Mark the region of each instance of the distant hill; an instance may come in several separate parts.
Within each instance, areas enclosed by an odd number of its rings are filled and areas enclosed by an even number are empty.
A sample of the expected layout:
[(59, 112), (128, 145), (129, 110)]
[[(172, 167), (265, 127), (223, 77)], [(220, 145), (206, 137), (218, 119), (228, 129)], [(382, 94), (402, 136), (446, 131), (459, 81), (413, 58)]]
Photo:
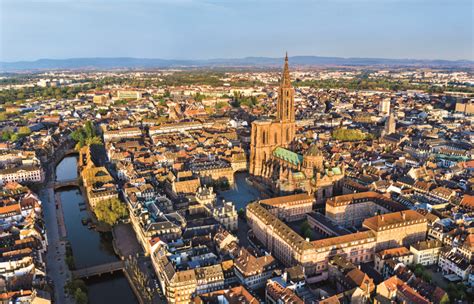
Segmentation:
[[(34, 61), (0, 62), (0, 72), (31, 71), (54, 70), (76, 70), (80, 69), (95, 70), (128, 69), (178, 68), (209, 67), (280, 67), (284, 58), (256, 57), (249, 57), (237, 59), (182, 60), (151, 59), (123, 57), (121, 58), (82, 58), (60, 59), (41, 59)], [(454, 68), (474, 68), (474, 61), (466, 60), (451, 61), (447, 60), (428, 60), (406, 59), (361, 58), (322, 57), (318, 56), (294, 56), (289, 58), (292, 65), (303, 66), (375, 66), (398, 67), (431, 67)]]

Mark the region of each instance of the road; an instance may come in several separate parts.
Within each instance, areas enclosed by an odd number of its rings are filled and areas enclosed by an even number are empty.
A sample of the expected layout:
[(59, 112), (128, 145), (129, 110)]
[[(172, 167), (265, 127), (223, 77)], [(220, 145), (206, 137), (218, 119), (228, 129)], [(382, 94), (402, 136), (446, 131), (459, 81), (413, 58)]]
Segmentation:
[(46, 255), (47, 265), (47, 276), (53, 281), (54, 287), (54, 296), (56, 303), (75, 303), (70, 297), (66, 297), (64, 290), (65, 283), (68, 281), (71, 275), (65, 261), (66, 251), (66, 241), (60, 237), (58, 222), (57, 211), (55, 205), (55, 199), (53, 185), (49, 185), (42, 189), (39, 194), (42, 202), (43, 213), (46, 227), (48, 242), (48, 247)]

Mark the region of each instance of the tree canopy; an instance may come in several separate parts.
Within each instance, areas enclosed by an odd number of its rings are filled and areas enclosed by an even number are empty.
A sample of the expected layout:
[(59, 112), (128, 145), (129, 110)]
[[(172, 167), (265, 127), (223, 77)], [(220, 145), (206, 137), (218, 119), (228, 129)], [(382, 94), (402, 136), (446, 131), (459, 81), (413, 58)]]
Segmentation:
[(118, 199), (114, 198), (115, 199), (111, 199), (105, 200), (98, 202), (94, 208), (94, 212), (98, 220), (112, 226), (117, 223), (118, 220), (127, 216), (128, 215), (128, 211), (125, 204)]
[(373, 135), (365, 133), (359, 130), (353, 129), (337, 128), (339, 129), (335, 129), (332, 133), (332, 138), (337, 140), (344, 141), (355, 141), (371, 139)]
[(77, 129), (71, 133), (71, 137), (76, 141), (76, 149), (78, 150), (83, 147), (83, 146), (88, 145), (88, 146), (96, 144), (98, 145), (102, 145), (102, 141), (101, 139), (97, 134), (94, 126), (92, 122), (91, 121), (87, 121), (84, 126), (84, 127)]

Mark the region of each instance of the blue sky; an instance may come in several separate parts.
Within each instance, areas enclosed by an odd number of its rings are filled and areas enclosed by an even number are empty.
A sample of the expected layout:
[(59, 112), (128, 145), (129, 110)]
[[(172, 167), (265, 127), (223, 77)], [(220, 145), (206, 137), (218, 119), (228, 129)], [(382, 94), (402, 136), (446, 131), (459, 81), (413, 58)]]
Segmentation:
[(425, 59), (474, 59), (474, 0), (274, 0), (86, 0), (0, 0), (0, 61), (34, 60), (41, 58), (108, 57), (125, 57), (184, 59), (233, 58), (251, 56), (281, 57), (287, 49), (290, 55), (310, 55), (348, 57), (416, 58)]

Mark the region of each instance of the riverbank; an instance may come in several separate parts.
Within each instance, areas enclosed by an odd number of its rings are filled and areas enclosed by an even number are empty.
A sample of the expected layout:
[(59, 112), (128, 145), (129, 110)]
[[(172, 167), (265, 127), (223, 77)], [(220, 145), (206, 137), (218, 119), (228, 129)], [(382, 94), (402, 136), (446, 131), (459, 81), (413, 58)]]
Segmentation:
[[(92, 266), (115, 261), (121, 258), (117, 255), (113, 245), (113, 236), (111, 232), (98, 232), (83, 224), (82, 219), (91, 216), (90, 212), (86, 207), (85, 199), (80, 187), (66, 187), (58, 190), (54, 195), (58, 205), (57, 213), (63, 215), (61, 220), (58, 216), (58, 234), (63, 238), (67, 237), (72, 249), (76, 268), (79, 269)], [(93, 304), (98, 303), (104, 303), (109, 302), (112, 298), (114, 303), (136, 303), (137, 299), (134, 293), (125, 273), (120, 272), (112, 277), (104, 276), (87, 280), (89, 303)], [(77, 157), (67, 157), (57, 165), (57, 181), (77, 178), (78, 174), (77, 169)]]

